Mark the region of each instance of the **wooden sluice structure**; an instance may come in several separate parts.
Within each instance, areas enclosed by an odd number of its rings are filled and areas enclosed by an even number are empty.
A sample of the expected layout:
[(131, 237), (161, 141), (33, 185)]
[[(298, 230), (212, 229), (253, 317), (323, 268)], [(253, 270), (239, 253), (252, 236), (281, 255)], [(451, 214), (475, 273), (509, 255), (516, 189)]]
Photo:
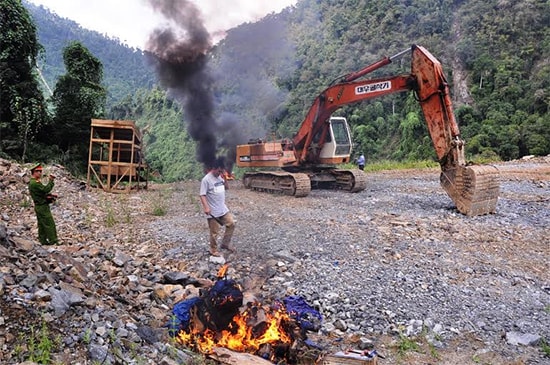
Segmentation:
[(142, 137), (140, 132), (133, 121), (92, 119), (91, 126), (87, 183), (88, 187), (96, 187), (108, 192), (129, 192), (133, 189), (146, 189), (148, 182), (148, 166), (144, 159), (142, 148)]

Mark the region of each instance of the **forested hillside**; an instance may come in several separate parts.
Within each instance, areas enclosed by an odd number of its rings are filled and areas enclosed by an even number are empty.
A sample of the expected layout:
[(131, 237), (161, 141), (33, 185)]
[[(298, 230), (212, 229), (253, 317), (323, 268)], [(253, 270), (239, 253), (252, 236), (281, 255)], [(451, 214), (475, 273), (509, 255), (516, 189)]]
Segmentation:
[[(239, 142), (268, 135), (279, 137), (293, 137), (314, 98), (336, 78), (417, 44), (424, 46), (441, 61), (451, 87), (455, 111), (463, 137), (467, 143), (467, 157), (473, 159), (514, 159), (528, 154), (545, 155), (550, 153), (550, 4), (535, 0), (466, 0), (462, 1), (354, 0), (325, 1), (299, 0), (295, 6), (277, 14), (272, 14), (256, 23), (247, 23), (229, 31), (224, 39), (211, 50), (208, 67), (218, 131), (217, 136), (220, 153), (231, 153), (228, 140)], [(103, 64), (109, 106), (105, 117), (136, 120), (145, 131), (146, 160), (168, 181), (199, 177), (203, 169), (196, 157), (196, 142), (189, 135), (189, 116), (174, 93), (154, 83), (158, 78), (141, 52), (83, 29), (40, 8), (28, 6), (37, 25), (39, 38), (46, 51), (41, 67), (50, 86), (62, 71), (61, 47), (74, 38), (81, 41)], [(435, 155), (419, 106), (412, 92), (392, 95), (343, 108), (336, 113), (347, 117), (352, 126), (356, 153), (363, 152), (369, 162), (385, 159), (402, 160), (434, 159)], [(405, 74), (410, 70), (410, 58), (405, 56), (368, 77)]]
[[(279, 16), (282, 21), (287, 21), (288, 39), (293, 45), (296, 69), (279, 72), (271, 78), (290, 92), (285, 107), (275, 121), (274, 131), (281, 135), (291, 136), (301, 122), (313, 98), (337, 77), (359, 69), (384, 57), (393, 55), (415, 43), (424, 46), (440, 59), (450, 82), (457, 115), (463, 136), (468, 141), (468, 156), (496, 157), (507, 160), (530, 154), (550, 154), (550, 118), (549, 114), (550, 88), (550, 37), (548, 25), (550, 21), (550, 5), (537, 1), (405, 1), (399, 0), (385, 1), (349, 0), (328, 2), (300, 1), (291, 12)], [(362, 150), (370, 161), (384, 158), (399, 159), (416, 159), (433, 158), (432, 147), (417, 103), (411, 94), (391, 96), (344, 108), (339, 112), (352, 122), (357, 151)], [(410, 59), (404, 58), (397, 63), (388, 66), (371, 77), (408, 73)], [(221, 47), (220, 54), (226, 54), (233, 48), (234, 33), (230, 33)], [(235, 76), (234, 83), (239, 84), (240, 73), (230, 73)], [(256, 58), (265, 62), (263, 53), (258, 53)]]
[(129, 47), (118, 40), (83, 28), (72, 20), (60, 17), (41, 6), (37, 6), (28, 2), (24, 2), (24, 6), (28, 9), (37, 28), (38, 40), (45, 49), (39, 62), (39, 67), (49, 87), (53, 89), (57, 80), (65, 71), (62, 55), (63, 48), (73, 41), (77, 40), (85, 46), (102, 62), (104, 69), (104, 83), (108, 89), (107, 103), (109, 107), (123, 99), (128, 95), (133, 93), (140, 88), (152, 88), (155, 82), (155, 76), (150, 67), (146, 63), (141, 50)]

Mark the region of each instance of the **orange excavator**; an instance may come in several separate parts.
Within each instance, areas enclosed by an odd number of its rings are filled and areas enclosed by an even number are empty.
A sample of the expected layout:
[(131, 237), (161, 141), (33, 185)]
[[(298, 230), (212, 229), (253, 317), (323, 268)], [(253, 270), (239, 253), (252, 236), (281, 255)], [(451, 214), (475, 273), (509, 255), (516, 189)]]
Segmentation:
[[(237, 147), (236, 165), (240, 167), (259, 168), (263, 170), (246, 172), (243, 177), (244, 186), (251, 189), (300, 197), (308, 195), (312, 188), (340, 189), (355, 192), (366, 189), (366, 175), (359, 169), (340, 169), (337, 165), (350, 162), (352, 143), (346, 118), (331, 116), (335, 111), (343, 106), (397, 92), (414, 91), (422, 109), (441, 169), (440, 183), (460, 212), (466, 215), (481, 215), (495, 212), (499, 191), (499, 172), (496, 167), (487, 165), (467, 165), (465, 161), (464, 141), (460, 137), (459, 129), (454, 117), (449, 90), (440, 62), (424, 48), (418, 45), (414, 46), (391, 57), (386, 57), (358, 71), (346, 75), (319, 94), (313, 103), (296, 135), (291, 139), (272, 141), (258, 139)], [(390, 63), (397, 58), (411, 51), (411, 74), (365, 80), (360, 78)]]

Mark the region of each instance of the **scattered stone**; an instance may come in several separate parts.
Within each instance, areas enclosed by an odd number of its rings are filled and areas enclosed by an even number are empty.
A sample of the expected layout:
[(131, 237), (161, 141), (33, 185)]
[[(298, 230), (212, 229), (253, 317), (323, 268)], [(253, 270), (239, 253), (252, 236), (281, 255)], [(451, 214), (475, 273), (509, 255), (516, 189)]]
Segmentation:
[[(238, 220), (234, 238), (238, 251), (222, 258), (208, 255), (208, 234), (204, 217), (197, 209), (198, 181), (166, 185), (151, 184), (150, 189), (125, 195), (82, 190), (83, 182), (70, 176), (61, 166), (47, 166), (57, 176), (55, 190), (61, 197), (52, 207), (62, 245), (42, 246), (38, 243), (34, 211), (27, 192), (28, 174), (25, 167), (0, 159), (0, 190), (1, 202), (0, 241), (0, 362), (14, 363), (20, 339), (14, 334), (28, 332), (46, 322), (53, 338), (59, 335), (63, 347), (57, 349), (59, 358), (68, 358), (67, 363), (189, 363), (189, 354), (173, 346), (166, 327), (175, 304), (211, 286), (223, 264), (229, 264), (227, 275), (246, 287), (245, 297), (267, 303), (288, 295), (300, 295), (324, 315), (320, 331), (311, 334), (321, 348), (337, 351), (350, 347), (362, 349), (387, 349), (398, 336), (424, 337), (442, 353), (455, 341), (468, 341), (470, 336), (483, 343), (459, 348), (463, 351), (483, 347), (493, 363), (545, 363), (538, 348), (542, 338), (550, 338), (550, 318), (541, 312), (550, 299), (547, 247), (550, 191), (539, 187), (549, 185), (550, 158), (501, 163), (501, 194), (496, 214), (477, 217), (463, 217), (440, 188), (437, 170), (369, 173), (367, 190), (356, 194), (315, 189), (306, 199), (276, 196), (244, 190), (238, 181), (232, 181), (227, 202)], [(159, 217), (152, 214), (152, 201), (166, 195), (167, 215)], [(388, 363), (398, 361), (387, 354)]]
[(512, 331), (506, 333), (506, 339), (509, 344), (517, 346), (517, 345), (530, 346), (535, 346), (539, 344), (542, 338), (538, 335), (532, 334), (528, 334)]

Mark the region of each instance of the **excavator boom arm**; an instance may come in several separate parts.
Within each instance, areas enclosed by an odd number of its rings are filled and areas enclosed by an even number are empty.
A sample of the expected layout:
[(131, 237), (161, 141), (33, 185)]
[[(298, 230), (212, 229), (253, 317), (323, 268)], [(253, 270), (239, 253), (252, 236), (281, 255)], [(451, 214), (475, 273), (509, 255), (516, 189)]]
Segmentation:
[[(464, 151), (462, 147), (464, 143), (460, 138), (460, 132), (453, 113), (449, 87), (443, 72), (442, 66), (437, 59), (421, 46), (413, 46), (411, 64), (411, 72), (415, 77), (417, 81), (417, 85), (415, 89), (437, 156), (440, 162), (448, 160), (453, 161), (457, 163), (464, 164)], [(449, 154), (454, 154), (454, 156), (449, 156)]]
[(335, 111), (343, 106), (397, 92), (410, 90), (414, 87), (415, 79), (407, 74), (406, 76), (397, 76), (389, 78), (382, 78), (365, 81), (356, 81), (337, 84), (324, 90), (315, 100), (299, 130), (293, 140), (296, 150), (302, 152), (298, 158), (302, 162), (306, 160), (306, 152), (312, 141), (313, 137), (329, 126), (326, 122)]
[[(293, 139), (300, 162), (306, 162), (308, 156), (307, 151), (312, 142), (314, 136), (319, 135), (324, 129), (328, 128), (327, 121), (334, 112), (343, 106), (394, 93), (413, 90), (417, 93), (437, 156), (440, 161), (447, 158), (454, 146), (462, 144), (459, 137), (459, 130), (453, 114), (449, 90), (440, 62), (421, 46), (412, 45), (411, 73), (407, 75), (356, 81), (359, 78), (390, 63), (396, 58), (401, 56), (410, 50), (403, 51), (392, 57), (386, 57), (381, 60), (358, 71), (345, 76), (342, 82), (329, 87), (317, 96), (297, 133)], [(451, 160), (459, 160), (463, 162), (463, 156), (454, 156)], [(320, 145), (325, 141), (319, 141)]]

